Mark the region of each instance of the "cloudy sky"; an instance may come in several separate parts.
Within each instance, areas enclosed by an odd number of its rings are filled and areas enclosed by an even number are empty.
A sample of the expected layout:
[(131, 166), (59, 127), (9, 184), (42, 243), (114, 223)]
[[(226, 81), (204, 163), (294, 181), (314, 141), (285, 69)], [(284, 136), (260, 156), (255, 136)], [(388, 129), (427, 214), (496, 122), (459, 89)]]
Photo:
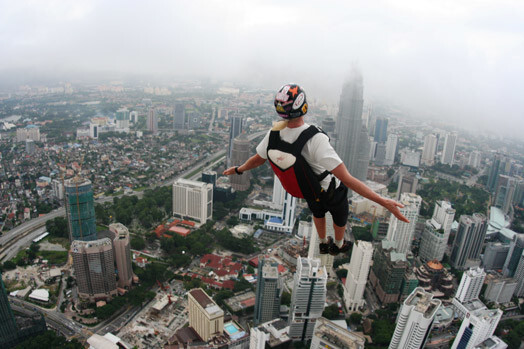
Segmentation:
[(366, 101), (388, 101), (410, 109), (415, 115), (454, 121), (460, 125), (511, 131), (513, 135), (524, 132), (524, 2), (503, 0), (378, 1), (276, 1), (266, 0), (108, 1), (60, 1), (56, 0), (12, 1), (0, 0), (0, 75), (12, 73), (23, 75), (41, 72), (60, 75), (73, 73), (110, 72), (157, 76), (209, 77), (249, 83), (270, 88), (278, 88), (283, 82), (294, 81), (302, 84), (310, 96), (333, 102), (338, 100), (342, 83), (354, 64), (361, 68), (364, 78)]

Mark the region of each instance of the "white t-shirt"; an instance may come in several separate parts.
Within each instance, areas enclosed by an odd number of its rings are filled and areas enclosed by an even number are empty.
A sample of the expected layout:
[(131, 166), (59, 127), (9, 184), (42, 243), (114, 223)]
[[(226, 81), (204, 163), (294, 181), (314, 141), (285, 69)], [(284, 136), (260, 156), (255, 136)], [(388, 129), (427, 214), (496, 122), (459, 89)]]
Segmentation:
[[(318, 133), (307, 141), (302, 150), (301, 154), (308, 163), (315, 174), (320, 174), (327, 170), (327, 171), (331, 171), (341, 164), (342, 161), (329, 142), (328, 136), (323, 133)], [(311, 126), (305, 123), (305, 124), (299, 127), (293, 128), (286, 127), (280, 131), (280, 136), (283, 141), (290, 143), (295, 142), (301, 133)], [(259, 144), (256, 149), (257, 154), (264, 159), (267, 159), (267, 150), (271, 129)], [(321, 185), (326, 191), (328, 188), (333, 175), (329, 175), (321, 181)], [(340, 182), (335, 176), (337, 188)]]

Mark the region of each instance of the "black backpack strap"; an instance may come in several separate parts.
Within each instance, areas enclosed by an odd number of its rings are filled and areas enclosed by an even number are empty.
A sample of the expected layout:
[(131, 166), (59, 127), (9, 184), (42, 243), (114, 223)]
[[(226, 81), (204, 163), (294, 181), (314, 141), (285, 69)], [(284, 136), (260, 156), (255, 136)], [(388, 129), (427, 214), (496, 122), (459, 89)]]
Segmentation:
[(300, 154), (304, 146), (312, 137), (318, 133), (322, 132), (319, 128), (313, 125), (308, 128), (302, 132), (295, 142), (293, 144), (293, 151), (295, 155)]
[(280, 136), (280, 131), (273, 131), (273, 129), (270, 133), (268, 141), (268, 149), (272, 148), (276, 148), (280, 142), (281, 141)]

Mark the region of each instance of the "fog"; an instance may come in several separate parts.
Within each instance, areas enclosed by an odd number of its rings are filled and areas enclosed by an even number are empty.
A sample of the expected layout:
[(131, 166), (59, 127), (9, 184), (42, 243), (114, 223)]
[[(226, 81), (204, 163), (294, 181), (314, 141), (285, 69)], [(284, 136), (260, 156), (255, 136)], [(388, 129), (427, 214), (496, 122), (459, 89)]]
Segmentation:
[(245, 0), (215, 1), (6, 1), (0, 0), (0, 77), (24, 81), (39, 76), (64, 78), (98, 73), (104, 76), (123, 74), (157, 77), (213, 78), (273, 89), (286, 82), (294, 81), (303, 85), (310, 97), (333, 103), (338, 101), (342, 83), (353, 65), (357, 65), (363, 73), (365, 101), (393, 103), (419, 117), (434, 118), (456, 123), (459, 127), (476, 127), (518, 134), (524, 125), (524, 7), (523, 1), (373, 1), (371, 5), (363, 1), (249, 1)]

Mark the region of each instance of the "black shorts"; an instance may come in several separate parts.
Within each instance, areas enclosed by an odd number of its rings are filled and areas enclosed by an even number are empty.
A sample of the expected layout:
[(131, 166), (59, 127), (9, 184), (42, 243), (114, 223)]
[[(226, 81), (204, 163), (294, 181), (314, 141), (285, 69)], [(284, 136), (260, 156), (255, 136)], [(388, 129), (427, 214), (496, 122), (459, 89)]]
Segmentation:
[(332, 192), (324, 192), (323, 198), (319, 202), (307, 200), (308, 205), (313, 214), (314, 217), (319, 218), (325, 217), (325, 212), (330, 212), (333, 218), (334, 224), (340, 227), (346, 226), (349, 214), (349, 208), (347, 195), (348, 191), (347, 187), (342, 183)]

